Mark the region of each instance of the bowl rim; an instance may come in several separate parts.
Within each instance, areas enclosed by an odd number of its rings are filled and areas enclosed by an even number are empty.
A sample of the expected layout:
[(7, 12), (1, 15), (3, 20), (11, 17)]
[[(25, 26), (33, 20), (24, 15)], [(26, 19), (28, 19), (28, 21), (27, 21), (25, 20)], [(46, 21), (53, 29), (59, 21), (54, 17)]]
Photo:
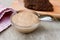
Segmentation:
[[(33, 26), (39, 25), (40, 21), (39, 19), (39, 22), (36, 23), (31, 25), (30, 27), (29, 26), (23, 27), (25, 26), (22, 26), (19, 28), (35, 28)], [(15, 14), (11, 15), (10, 19), (12, 24), (12, 25), (16, 26), (20, 27), (19, 26), (20, 25), (15, 24), (12, 20), (12, 17), (17, 14), (19, 13), (16, 12)]]

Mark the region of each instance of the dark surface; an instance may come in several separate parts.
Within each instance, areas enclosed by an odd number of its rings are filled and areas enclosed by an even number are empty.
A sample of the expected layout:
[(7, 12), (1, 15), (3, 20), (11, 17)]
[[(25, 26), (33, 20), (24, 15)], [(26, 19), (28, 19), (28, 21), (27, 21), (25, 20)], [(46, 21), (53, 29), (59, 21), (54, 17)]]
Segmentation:
[(25, 6), (26, 8), (31, 9), (38, 11), (53, 11), (53, 5), (48, 1), (50, 0), (24, 0)]

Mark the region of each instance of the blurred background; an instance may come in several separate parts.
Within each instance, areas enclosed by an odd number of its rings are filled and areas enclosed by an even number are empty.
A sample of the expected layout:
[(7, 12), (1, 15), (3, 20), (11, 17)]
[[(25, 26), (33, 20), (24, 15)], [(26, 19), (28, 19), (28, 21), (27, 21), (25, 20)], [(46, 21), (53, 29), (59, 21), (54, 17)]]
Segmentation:
[(3, 6), (9, 7), (12, 3), (14, 0), (0, 0), (0, 5), (5, 5)]

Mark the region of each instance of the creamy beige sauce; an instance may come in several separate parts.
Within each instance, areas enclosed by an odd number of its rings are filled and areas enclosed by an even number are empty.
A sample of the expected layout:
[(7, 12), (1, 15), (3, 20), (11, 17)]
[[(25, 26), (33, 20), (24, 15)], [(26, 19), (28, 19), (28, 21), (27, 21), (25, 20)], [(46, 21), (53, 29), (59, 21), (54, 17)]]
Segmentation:
[(12, 17), (12, 22), (19, 26), (33, 26), (31, 25), (35, 24), (39, 22), (38, 17), (34, 14), (33, 13), (35, 12), (28, 11), (24, 11), (22, 12), (17, 14)]

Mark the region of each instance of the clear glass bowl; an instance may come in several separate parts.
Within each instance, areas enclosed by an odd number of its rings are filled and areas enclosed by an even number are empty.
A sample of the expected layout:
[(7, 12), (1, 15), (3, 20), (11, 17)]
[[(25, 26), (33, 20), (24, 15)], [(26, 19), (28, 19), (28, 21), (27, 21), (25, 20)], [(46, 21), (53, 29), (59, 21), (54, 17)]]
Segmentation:
[(41, 22), (39, 22), (30, 26), (25, 26), (27, 27), (18, 25), (12, 21), (12, 17), (15, 15), (17, 14), (15, 14), (11, 16), (11, 22), (13, 26), (14, 26), (16, 30), (21, 32), (24, 33), (29, 33), (33, 31), (39, 27), (39, 23)]

